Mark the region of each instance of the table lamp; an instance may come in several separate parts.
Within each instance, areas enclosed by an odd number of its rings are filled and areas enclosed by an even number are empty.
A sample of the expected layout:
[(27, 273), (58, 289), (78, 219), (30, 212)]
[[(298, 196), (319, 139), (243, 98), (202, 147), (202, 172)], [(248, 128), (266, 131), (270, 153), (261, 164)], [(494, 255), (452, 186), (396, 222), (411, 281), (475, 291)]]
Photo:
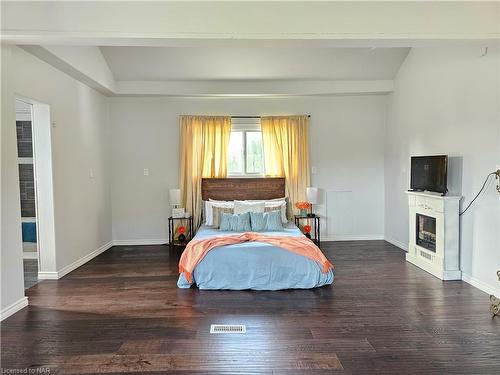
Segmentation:
[(311, 211), (307, 216), (311, 217), (315, 217), (316, 216), (313, 212), (312, 205), (318, 203), (318, 188), (314, 187), (307, 187), (306, 190), (306, 196), (307, 200), (311, 205)]
[(180, 189), (169, 189), (169, 202), (171, 206), (175, 206), (172, 209), (172, 217), (177, 218), (185, 217), (184, 216), (184, 208), (181, 208), (177, 207), (180, 206), (181, 202), (181, 193)]

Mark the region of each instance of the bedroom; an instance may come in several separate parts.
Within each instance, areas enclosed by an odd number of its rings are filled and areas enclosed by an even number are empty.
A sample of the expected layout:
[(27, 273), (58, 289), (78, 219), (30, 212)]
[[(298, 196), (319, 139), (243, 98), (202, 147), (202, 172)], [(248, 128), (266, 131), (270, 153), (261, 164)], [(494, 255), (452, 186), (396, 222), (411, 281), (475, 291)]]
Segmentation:
[[(500, 297), (499, 254), (500, 201), (494, 176), (460, 222), (460, 281), (442, 281), (404, 260), (409, 241), (408, 200), (411, 155), (449, 155), (449, 195), (460, 195), (463, 210), (479, 191), (488, 173), (500, 168), (499, 69), (499, 3), (347, 3), (277, 2), (237, 3), (184, 2), (63, 4), (2, 2), (2, 368), (48, 368), (55, 372), (109, 372), (182, 371), (189, 373), (251, 372), (255, 373), (343, 371), (347, 373), (433, 373), (496, 373), (500, 363), (488, 354), (499, 348), (499, 318), (491, 319), (489, 294)], [(314, 289), (273, 292), (178, 290), (178, 259), (168, 251), (169, 189), (180, 188), (180, 115), (214, 115), (251, 117), (309, 115), (309, 186), (319, 188), (319, 201), (313, 207), (321, 222), (321, 250), (335, 266), (334, 284)], [(46, 126), (51, 142), (50, 158), (39, 157), (50, 166), (52, 186), (39, 185), (37, 189), (52, 188), (53, 212), (47, 216), (53, 230), (40, 233), (39, 283), (25, 292), (23, 285), (23, 259), (15, 119), (16, 97), (50, 113)], [(209, 336), (210, 324), (246, 324), (246, 334)], [(388, 333), (401, 332), (398, 341)], [(247, 352), (249, 341), (256, 351)], [(274, 343), (287, 345), (279, 351)]]

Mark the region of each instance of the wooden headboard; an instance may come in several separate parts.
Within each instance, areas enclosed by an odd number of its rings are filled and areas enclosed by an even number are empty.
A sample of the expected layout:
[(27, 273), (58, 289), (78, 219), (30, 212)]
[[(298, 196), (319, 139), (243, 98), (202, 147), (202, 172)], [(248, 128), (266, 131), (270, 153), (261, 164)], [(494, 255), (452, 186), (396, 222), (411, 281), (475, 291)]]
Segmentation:
[(281, 198), (285, 196), (285, 177), (271, 178), (202, 178), (202, 199), (206, 201), (210, 199), (219, 200), (263, 200)]

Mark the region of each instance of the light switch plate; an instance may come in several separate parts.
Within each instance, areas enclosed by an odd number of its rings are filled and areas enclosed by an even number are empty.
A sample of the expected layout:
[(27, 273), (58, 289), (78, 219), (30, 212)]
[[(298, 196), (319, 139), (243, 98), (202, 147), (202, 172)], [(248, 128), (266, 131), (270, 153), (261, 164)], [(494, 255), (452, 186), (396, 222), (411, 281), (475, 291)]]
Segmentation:
[(144, 168), (143, 172), (144, 176), (149, 176), (149, 168)]
[(311, 169), (311, 174), (317, 174), (317, 168), (316, 166), (312, 166)]

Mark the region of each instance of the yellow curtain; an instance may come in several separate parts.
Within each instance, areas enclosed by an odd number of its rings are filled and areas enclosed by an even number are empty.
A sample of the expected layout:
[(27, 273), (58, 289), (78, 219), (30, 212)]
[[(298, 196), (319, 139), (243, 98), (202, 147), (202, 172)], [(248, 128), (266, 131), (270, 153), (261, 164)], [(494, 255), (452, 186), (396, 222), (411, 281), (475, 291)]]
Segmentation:
[(286, 193), (289, 199), (288, 211), (287, 213), (290, 219), (293, 214), (296, 202), (305, 200), (305, 195), (306, 187), (310, 186), (309, 157), (309, 143), (308, 136), (309, 120), (308, 116), (272, 116), (261, 118), (261, 125), (263, 140), (265, 163), (265, 175), (271, 177), (286, 177)]
[(202, 203), (201, 194), (201, 178), (227, 177), (227, 152), (231, 131), (231, 118), (228, 116), (180, 116), (180, 179), (181, 201), (187, 212), (192, 212), (194, 224), (197, 229), (201, 222)]

